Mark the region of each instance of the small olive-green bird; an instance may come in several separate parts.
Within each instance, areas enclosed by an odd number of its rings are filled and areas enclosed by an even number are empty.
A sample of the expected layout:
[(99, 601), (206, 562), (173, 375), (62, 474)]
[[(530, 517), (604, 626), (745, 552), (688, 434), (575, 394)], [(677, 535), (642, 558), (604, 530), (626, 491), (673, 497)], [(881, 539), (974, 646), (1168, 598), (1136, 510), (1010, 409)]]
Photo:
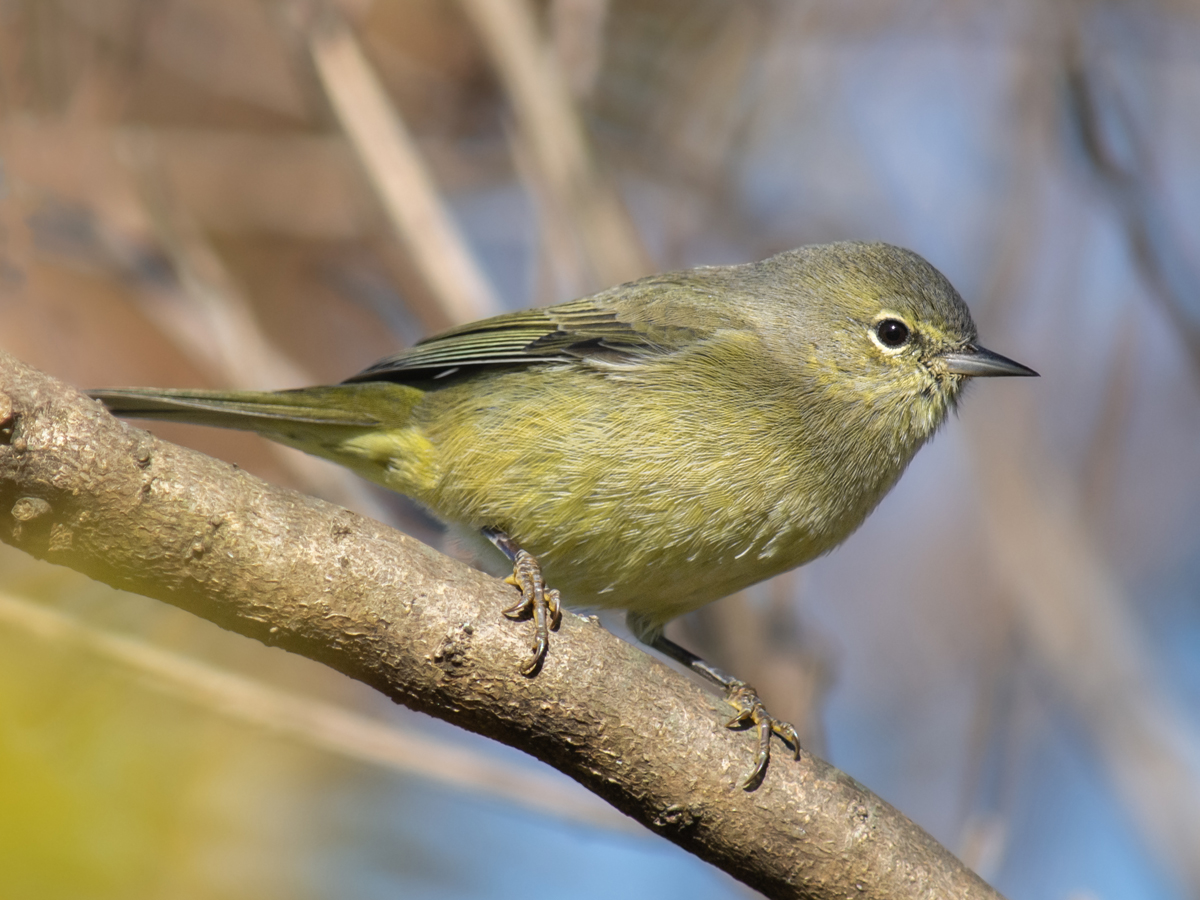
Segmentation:
[(535, 619), (535, 644), (523, 671), (536, 673), (559, 615), (559, 590), (570, 605), (624, 609), (635, 636), (721, 684), (738, 714), (730, 723), (757, 726), (758, 754), (745, 786), (761, 780), (774, 731), (800, 752), (795, 729), (767, 714), (752, 689), (663, 637), (663, 626), (675, 617), (826, 553), (852, 533), (898, 479), (915, 453), (945, 419), (969, 377), (1035, 375), (1031, 369), (980, 347), (968, 308), (950, 283), (924, 259), (909, 251), (878, 242), (801, 247), (751, 264), (701, 268), (647, 277), (568, 303), (488, 318), (429, 338), (337, 385), (276, 392), (133, 389), (93, 391), (115, 414), (245, 429), (335, 462), (418, 501), (451, 526), (486, 536), (510, 557), (523, 599), (508, 615)]

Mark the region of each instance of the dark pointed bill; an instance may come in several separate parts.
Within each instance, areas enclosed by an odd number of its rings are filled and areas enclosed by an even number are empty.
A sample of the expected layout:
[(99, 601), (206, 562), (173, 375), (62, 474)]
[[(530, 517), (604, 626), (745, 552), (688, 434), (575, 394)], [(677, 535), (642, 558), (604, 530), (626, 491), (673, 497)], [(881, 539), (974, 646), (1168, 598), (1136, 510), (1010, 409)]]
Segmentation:
[(977, 377), (1002, 376), (1038, 376), (1037, 372), (1013, 360), (973, 344), (969, 344), (962, 348), (941, 354), (948, 371), (955, 374)]

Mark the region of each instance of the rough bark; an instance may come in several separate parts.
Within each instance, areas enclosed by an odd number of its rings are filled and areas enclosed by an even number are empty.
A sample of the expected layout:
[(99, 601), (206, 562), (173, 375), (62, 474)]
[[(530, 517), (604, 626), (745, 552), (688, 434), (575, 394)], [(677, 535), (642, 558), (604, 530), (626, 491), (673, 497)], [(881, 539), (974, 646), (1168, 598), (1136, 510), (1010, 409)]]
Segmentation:
[(755, 756), (754, 736), (722, 727), (730, 713), (721, 699), (585, 618), (566, 614), (541, 673), (526, 679), (516, 669), (528, 652), (529, 624), (509, 622), (498, 612), (513, 601), (512, 589), (374, 521), (313, 498), (267, 484), (235, 467), (165, 442), (109, 416), (100, 405), (0, 352), (0, 539), (40, 558), (76, 569), (105, 583), (169, 602), (231, 630), (325, 663), (405, 704), (526, 751), (567, 774), (647, 827), (771, 897), (994, 898), (999, 896), (920, 828), (845, 774), (805, 752), (798, 762), (776, 751), (762, 785), (750, 793), (737, 786)]

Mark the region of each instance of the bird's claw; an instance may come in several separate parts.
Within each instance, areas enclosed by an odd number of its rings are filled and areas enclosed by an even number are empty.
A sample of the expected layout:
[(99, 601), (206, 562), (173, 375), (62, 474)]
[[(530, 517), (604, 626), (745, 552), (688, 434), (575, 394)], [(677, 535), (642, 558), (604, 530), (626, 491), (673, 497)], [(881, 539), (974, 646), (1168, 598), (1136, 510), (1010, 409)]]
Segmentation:
[(758, 734), (758, 751), (754, 765), (740, 786), (745, 790), (751, 790), (762, 781), (770, 755), (770, 740), (773, 732), (793, 748), (795, 758), (799, 759), (801, 750), (799, 736), (794, 726), (769, 714), (754, 689), (744, 682), (734, 681), (726, 686), (727, 700), (738, 713), (725, 724), (729, 728), (743, 728), (756, 727)]
[(517, 550), (513, 562), (513, 574), (505, 579), (506, 583), (516, 586), (521, 591), (522, 600), (502, 612), (507, 618), (519, 620), (533, 618), (535, 633), (531, 656), (522, 663), (520, 671), (527, 676), (532, 676), (540, 670), (548, 651), (550, 630), (558, 630), (562, 615), (560, 594), (558, 590), (547, 590), (540, 566), (535, 558), (525, 550)]

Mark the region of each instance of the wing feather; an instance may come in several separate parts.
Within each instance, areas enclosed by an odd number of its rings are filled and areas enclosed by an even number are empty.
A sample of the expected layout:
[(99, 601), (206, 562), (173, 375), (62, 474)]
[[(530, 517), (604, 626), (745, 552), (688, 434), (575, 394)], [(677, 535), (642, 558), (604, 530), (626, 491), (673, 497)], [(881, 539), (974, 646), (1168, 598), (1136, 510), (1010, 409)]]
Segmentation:
[(553, 306), (506, 314), (461, 326), (422, 341), (406, 350), (384, 359), (350, 379), (346, 383), (382, 380), (403, 381), (439, 378), (463, 370), (475, 371), (484, 367), (509, 367), (560, 362), (632, 360), (676, 351), (712, 330), (707, 328), (689, 327), (659, 320), (644, 313), (653, 307), (661, 307), (664, 290), (674, 284), (664, 276), (655, 276), (588, 297)]

